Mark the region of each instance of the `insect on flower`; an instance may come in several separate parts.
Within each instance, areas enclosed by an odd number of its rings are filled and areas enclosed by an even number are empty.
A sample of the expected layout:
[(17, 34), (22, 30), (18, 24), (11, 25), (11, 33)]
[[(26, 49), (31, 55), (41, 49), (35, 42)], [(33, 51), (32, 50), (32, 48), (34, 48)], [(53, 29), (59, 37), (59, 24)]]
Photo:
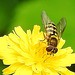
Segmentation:
[(55, 52), (56, 54), (58, 50), (57, 47), (58, 43), (59, 43), (61, 37), (66, 25), (66, 19), (65, 18), (61, 18), (61, 19), (57, 25), (56, 25), (50, 20), (45, 11), (42, 11), (42, 16), (41, 14), (42, 20), (42, 21), (44, 28), (46, 34), (44, 34), (44, 38), (47, 39), (47, 46), (46, 51), (47, 49), (47, 54), (52, 55), (53, 54), (54, 56)]

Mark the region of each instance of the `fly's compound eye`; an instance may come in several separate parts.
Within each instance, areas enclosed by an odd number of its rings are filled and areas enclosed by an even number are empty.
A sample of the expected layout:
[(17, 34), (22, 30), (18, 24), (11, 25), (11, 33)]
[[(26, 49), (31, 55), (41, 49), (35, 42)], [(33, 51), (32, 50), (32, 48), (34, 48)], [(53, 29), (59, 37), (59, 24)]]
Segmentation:
[(54, 52), (57, 53), (58, 49), (56, 48), (54, 48)]
[(47, 52), (49, 52), (54, 48), (52, 47), (48, 47), (46, 48)]

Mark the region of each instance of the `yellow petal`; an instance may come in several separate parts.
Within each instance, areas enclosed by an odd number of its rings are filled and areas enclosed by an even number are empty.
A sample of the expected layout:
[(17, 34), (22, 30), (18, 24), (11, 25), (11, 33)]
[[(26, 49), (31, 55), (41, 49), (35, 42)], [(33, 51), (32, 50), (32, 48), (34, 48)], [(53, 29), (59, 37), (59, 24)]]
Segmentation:
[[(32, 44), (34, 44), (39, 43), (37, 42), (44, 39), (43, 34), (43, 32), (39, 32), (40, 28), (40, 26), (35, 25), (33, 30), (32, 33)], [(37, 39), (37, 37), (38, 37), (38, 38)]]
[(17, 52), (21, 55), (25, 57), (28, 57), (29, 54), (25, 53), (19, 46), (19, 45), (15, 43), (10, 39), (8, 38), (10, 37), (6, 37), (7, 39), (8, 45), (10, 45), (9, 48)]
[(6, 49), (8, 44), (7, 45), (6, 38), (7, 37), (0, 37), (0, 51), (5, 50)]
[(44, 69), (46, 74), (49, 75), (59, 75), (58, 72), (51, 68), (47, 69)]
[[(55, 62), (55, 64), (58, 64), (55, 66), (63, 66), (63, 67), (67, 66), (71, 66), (71, 64), (75, 64), (75, 53), (71, 54), (69, 54), (64, 56), (63, 54), (64, 57), (62, 59), (60, 55), (59, 60), (57, 59)], [(65, 62), (65, 63), (64, 64), (64, 62)]]
[(31, 31), (29, 30), (27, 30), (28, 42), (31, 46), (32, 43), (31, 34)]
[(15, 43), (19, 44), (19, 39), (20, 39), (16, 34), (10, 33), (9, 35), (10, 39), (14, 41)]
[(24, 42), (24, 40), (23, 42), (20, 38), (19, 42), (20, 48), (25, 52), (29, 52), (28, 48)]
[[(34, 58), (26, 58), (28, 59), (24, 58), (23, 59), (25, 60), (21, 60), (24, 61), (25, 65), (28, 66), (29, 66), (35, 63), (36, 62), (32, 59)], [(19, 60), (21, 59), (20, 57)], [(20, 62), (21, 62), (22, 61), (20, 61)]]
[(17, 34), (21, 39), (21, 41), (22, 39), (27, 47), (28, 47), (28, 39), (27, 35), (20, 26), (16, 27), (15, 26), (15, 31)]
[(68, 47), (63, 49), (58, 50), (58, 51), (55, 55), (55, 56), (59, 56), (64, 54), (68, 55), (66, 54), (70, 54), (74, 51), (70, 48), (72, 47)]
[(39, 64), (36, 64), (32, 65), (32, 70), (36, 73), (40, 73), (38, 72), (42, 71), (43, 68), (41, 64), (37, 63)]
[(65, 42), (66, 41), (61, 38), (59, 43), (57, 47), (59, 49), (61, 49), (63, 46)]
[(41, 73), (42, 72), (38, 73), (33, 72), (33, 74), (31, 75), (46, 75)]
[(27, 34), (30, 39), (31, 37), (31, 30), (27, 30)]
[(73, 72), (69, 70), (65, 67), (60, 67), (57, 69), (61, 75), (75, 75), (75, 72)]
[[(75, 64), (75, 53), (67, 55), (64, 59), (60, 59), (63, 61), (61, 61), (63, 64), (63, 66), (70, 66), (71, 64)], [(65, 63), (63, 63), (64, 60)]]
[(66, 75), (75, 75), (75, 72), (73, 72), (69, 70), (66, 68), (65, 69), (67, 70), (62, 72)]
[(7, 68), (6, 68), (2, 71), (4, 75), (5, 74), (11, 74), (15, 72), (16, 70), (17, 69), (23, 65), (22, 63), (15, 63), (11, 65)]
[(41, 26), (34, 25), (33, 31), (32, 34), (35, 38), (35, 35), (39, 33), (40, 27)]
[(14, 75), (32, 75), (32, 71), (33, 72), (31, 68), (29, 67), (24, 66), (26, 65), (22, 65), (21, 67), (16, 70)]

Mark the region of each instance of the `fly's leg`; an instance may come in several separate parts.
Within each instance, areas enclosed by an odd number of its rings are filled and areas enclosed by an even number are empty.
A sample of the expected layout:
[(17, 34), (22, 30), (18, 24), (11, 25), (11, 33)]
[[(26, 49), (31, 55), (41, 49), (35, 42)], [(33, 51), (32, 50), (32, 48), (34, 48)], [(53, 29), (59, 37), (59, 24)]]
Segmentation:
[(46, 44), (45, 40), (46, 38), (45, 33), (44, 35), (44, 31), (43, 33), (44, 39), (42, 40), (40, 40), (39, 44), (43, 43), (42, 42)]
[(46, 40), (47, 38), (46, 36), (43, 31), (43, 35)]
[(43, 40), (47, 39), (44, 33), (43, 31), (43, 33), (44, 39), (39, 41), (45, 41)]
[(44, 38), (45, 39), (41, 40), (39, 41), (44, 41), (46, 39)]

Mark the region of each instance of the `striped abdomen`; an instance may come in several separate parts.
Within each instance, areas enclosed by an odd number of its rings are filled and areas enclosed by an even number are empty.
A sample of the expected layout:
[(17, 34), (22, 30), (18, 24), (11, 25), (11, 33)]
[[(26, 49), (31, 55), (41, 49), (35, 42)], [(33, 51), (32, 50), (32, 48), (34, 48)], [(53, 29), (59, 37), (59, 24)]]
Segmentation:
[(50, 45), (56, 47), (58, 42), (57, 38), (58, 40), (58, 35), (56, 27), (54, 23), (48, 23), (50, 24), (46, 25), (46, 34), (48, 45)]

